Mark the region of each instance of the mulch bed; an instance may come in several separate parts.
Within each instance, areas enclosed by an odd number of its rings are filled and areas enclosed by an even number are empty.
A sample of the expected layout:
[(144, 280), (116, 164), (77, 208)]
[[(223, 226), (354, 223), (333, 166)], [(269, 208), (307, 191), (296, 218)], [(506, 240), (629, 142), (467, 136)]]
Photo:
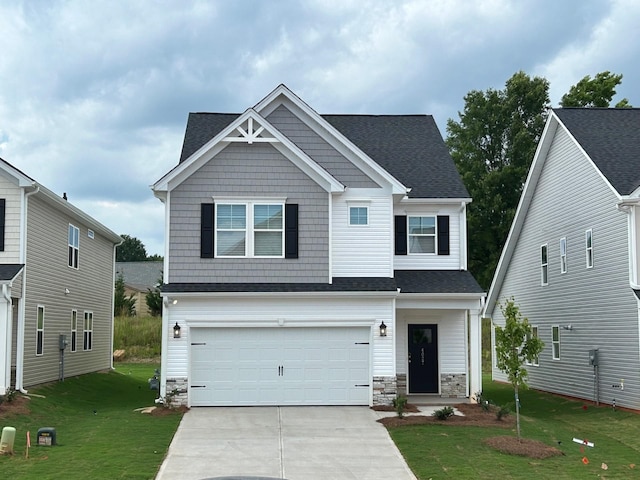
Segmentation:
[[(377, 421), (388, 427), (396, 427), (431, 424), (461, 426), (515, 428), (516, 420), (515, 415), (509, 415), (498, 421), (495, 412), (482, 409), (481, 405), (462, 403), (453, 406), (465, 416), (454, 415), (445, 420), (439, 420), (435, 417), (430, 415), (413, 415), (400, 418), (396, 416), (383, 418)], [(485, 444), (503, 453), (523, 456), (536, 459), (542, 459), (565, 454), (561, 451), (538, 441), (529, 439), (518, 439), (515, 435), (510, 436), (500, 436), (487, 438), (483, 440)], [(418, 408), (409, 404), (405, 412), (419, 412)], [(376, 410), (389, 411), (396, 411), (392, 408), (388, 409), (375, 408)]]
[(12, 416), (23, 415), (27, 415), (30, 413), (29, 402), (29, 398), (21, 395), (17, 395), (11, 402), (3, 401), (0, 405), (0, 418), (8, 418), (11, 414)]

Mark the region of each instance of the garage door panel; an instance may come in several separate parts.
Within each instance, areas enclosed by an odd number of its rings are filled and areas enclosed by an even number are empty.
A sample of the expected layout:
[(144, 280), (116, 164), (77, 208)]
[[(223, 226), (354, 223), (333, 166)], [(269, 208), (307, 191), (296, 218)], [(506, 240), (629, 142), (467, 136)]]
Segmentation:
[(200, 386), (190, 390), (191, 404), (195, 406), (216, 405), (336, 405), (350, 404), (365, 405), (369, 403), (370, 364), (369, 327), (320, 328), (310, 327), (306, 328), (192, 328), (191, 367), (191, 385)]

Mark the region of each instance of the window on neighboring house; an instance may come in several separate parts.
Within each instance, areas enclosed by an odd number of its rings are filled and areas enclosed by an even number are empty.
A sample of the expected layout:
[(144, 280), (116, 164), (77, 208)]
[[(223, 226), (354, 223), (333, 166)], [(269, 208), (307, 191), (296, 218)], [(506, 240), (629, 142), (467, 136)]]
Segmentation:
[(409, 254), (436, 254), (436, 216), (408, 216), (408, 232)]
[(368, 207), (362, 206), (356, 206), (352, 207), (349, 207), (349, 225), (354, 226), (364, 226), (368, 225)]
[(593, 240), (592, 229), (590, 229), (585, 231), (585, 244), (586, 264), (586, 268), (592, 268), (594, 263), (593, 252)]
[(546, 244), (541, 246), (540, 250), (541, 254), (541, 285), (548, 285), (548, 245)]
[(72, 310), (71, 319), (71, 337), (70, 346), (71, 352), (76, 352), (77, 350), (77, 310)]
[[(216, 256), (221, 257), (282, 257), (284, 246), (284, 204), (226, 204), (216, 203)], [(246, 220), (248, 216), (253, 219), (250, 223)]]
[(36, 341), (36, 355), (43, 355), (44, 339), (44, 320), (45, 310), (44, 306), (37, 306), (37, 318)]
[(560, 330), (559, 326), (552, 326), (552, 352), (554, 361), (560, 359)]
[(78, 268), (79, 252), (79, 228), (69, 223), (68, 238), (68, 266), (76, 269)]
[(567, 248), (566, 237), (564, 237), (560, 239), (560, 269), (561, 273), (566, 273), (567, 271)]
[(93, 330), (93, 312), (85, 311), (84, 314), (83, 344), (83, 350), (88, 351), (92, 350)]
[[(531, 333), (527, 335), (527, 340), (531, 339), (532, 338), (538, 338), (538, 327), (536, 326), (532, 326), (531, 329)], [(538, 366), (539, 364), (539, 358), (537, 355), (531, 362), (527, 361), (526, 364), (529, 365)]]

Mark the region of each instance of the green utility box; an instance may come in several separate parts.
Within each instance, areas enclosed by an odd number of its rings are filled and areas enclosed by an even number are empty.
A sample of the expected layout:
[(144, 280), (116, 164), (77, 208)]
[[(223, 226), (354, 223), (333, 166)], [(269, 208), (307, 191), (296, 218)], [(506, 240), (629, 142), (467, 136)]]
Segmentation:
[(37, 436), (37, 445), (42, 446), (49, 446), (56, 445), (56, 432), (55, 428), (49, 427), (45, 427), (38, 429)]

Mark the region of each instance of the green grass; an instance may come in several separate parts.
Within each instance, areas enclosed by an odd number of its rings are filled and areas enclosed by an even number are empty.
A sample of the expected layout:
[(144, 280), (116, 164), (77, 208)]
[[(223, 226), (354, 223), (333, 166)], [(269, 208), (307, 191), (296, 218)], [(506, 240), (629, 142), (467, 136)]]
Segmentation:
[(114, 317), (114, 350), (125, 349), (125, 358), (128, 360), (153, 358), (159, 361), (161, 348), (161, 317), (147, 317)]
[[(57, 479), (154, 479), (182, 415), (176, 412), (163, 416), (153, 416), (133, 411), (137, 408), (154, 405), (155, 391), (150, 390), (147, 382), (157, 365), (148, 364), (116, 364), (116, 372), (89, 374), (30, 389), (29, 415), (0, 417), (0, 427), (12, 426), (17, 429), (13, 456), (0, 456), (0, 477), (10, 479), (36, 478)], [(56, 431), (58, 445), (53, 447), (36, 446), (38, 428), (53, 427)], [(30, 433), (32, 446), (29, 450), (29, 459), (25, 458), (27, 429)]]
[[(640, 478), (640, 418), (638, 414), (619, 410), (615, 411), (610, 407), (600, 407), (531, 390), (521, 392), (522, 437), (539, 440), (560, 449), (565, 455), (542, 460), (537, 460), (500, 453), (481, 443), (484, 438), (501, 435), (515, 435), (515, 429), (510, 429), (433, 425), (426, 425), (390, 428), (390, 433), (396, 444), (419, 479), (463, 478), (484, 479), (579, 479), (596, 478), (617, 479)], [(513, 391), (509, 385), (494, 383), (485, 378), (484, 396), (497, 404), (505, 404), (513, 400)], [(594, 448), (585, 447), (571, 441), (574, 437), (594, 442)], [(584, 456), (590, 461), (586, 466), (582, 461)], [(602, 469), (602, 463), (607, 464), (608, 470)]]

